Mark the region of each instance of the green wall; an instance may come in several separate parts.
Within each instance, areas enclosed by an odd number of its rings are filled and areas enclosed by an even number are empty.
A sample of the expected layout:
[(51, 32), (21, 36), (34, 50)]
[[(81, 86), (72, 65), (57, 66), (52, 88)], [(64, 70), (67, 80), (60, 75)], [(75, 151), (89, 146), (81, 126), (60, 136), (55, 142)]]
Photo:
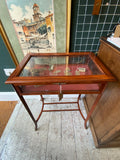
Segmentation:
[(94, 0), (74, 0), (72, 1), (71, 20), (71, 32), (70, 51), (73, 52), (87, 52), (91, 51), (92, 52), (97, 53), (98, 49), (99, 49), (100, 39), (102, 36), (107, 37), (108, 34), (112, 32), (113, 32), (114, 27), (119, 23), (120, 23), (120, 0), (102, 0), (100, 11), (98, 15), (92, 15), (93, 8), (94, 4)]
[(11, 85), (6, 85), (5, 82), (8, 77), (6, 76), (3, 69), (8, 68), (15, 68), (15, 65), (8, 51), (8, 49), (7, 49), (5, 44), (3, 40), (1, 34), (0, 36), (0, 92), (6, 92), (13, 91), (13, 89)]

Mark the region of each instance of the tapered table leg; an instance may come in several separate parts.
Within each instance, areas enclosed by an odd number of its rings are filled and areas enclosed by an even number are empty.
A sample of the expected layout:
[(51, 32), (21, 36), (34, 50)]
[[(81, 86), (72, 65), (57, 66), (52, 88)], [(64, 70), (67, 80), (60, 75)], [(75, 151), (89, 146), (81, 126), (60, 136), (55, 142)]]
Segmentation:
[(37, 122), (40, 118), (42, 114), (44, 107), (44, 99), (42, 95), (40, 95), (41, 97), (42, 104), (42, 108), (40, 113), (36, 121)]
[(19, 87), (15, 86), (13, 86), (15, 90), (23, 104), (27, 111), (33, 121), (35, 125), (35, 130), (37, 130), (37, 122), (34, 117), (26, 102), (23, 96), (21, 94), (20, 96), (20, 91)]
[(96, 99), (89, 112), (87, 115), (86, 119), (85, 117), (84, 126), (86, 130), (87, 128), (87, 122), (91, 116), (97, 105), (97, 104), (99, 101), (102, 95), (102, 94), (104, 91), (107, 84), (102, 84), (101, 91), (100, 95), (99, 93), (98, 96), (97, 95)]

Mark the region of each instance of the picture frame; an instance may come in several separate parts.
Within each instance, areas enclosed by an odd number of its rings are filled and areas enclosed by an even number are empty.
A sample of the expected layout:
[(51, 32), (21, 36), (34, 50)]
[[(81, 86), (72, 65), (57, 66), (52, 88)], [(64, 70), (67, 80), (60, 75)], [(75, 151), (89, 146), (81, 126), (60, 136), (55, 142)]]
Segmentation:
[(24, 56), (28, 53), (37, 53), (56, 52), (55, 31), (54, 19), (53, 4), (53, 0), (48, 0), (50, 1), (44, 0), (46, 1), (40, 0), (42, 1), (34, 0), (25, 0), (27, 1), (21, 0), (22, 1), (16, 0), (6, 0), (6, 2), (11, 19), (16, 32), (16, 34), (23, 52)]
[(70, 36), (71, 22), (71, 12), (72, 0), (67, 0), (67, 14), (66, 19), (67, 19), (66, 32), (67, 30), (66, 35), (66, 53), (68, 53), (70, 48)]
[[(70, 34), (70, 23), (71, 7), (71, 0), (65, 0), (67, 1), (61, 0), (63, 1), (58, 0), (58, 1), (53, 0), (53, 5), (55, 16), (54, 15), (55, 26), (56, 42), (56, 51), (54, 50), (55, 51), (50, 51), (51, 52), (69, 52), (69, 48)], [(36, 51), (33, 52), (40, 52), (40, 49), (36, 46), (33, 44), (36, 48)], [(32, 52), (28, 48), (27, 53)], [(16, 1), (17, 3), (17, 0), (14, 0), (11, 2)], [(8, 0), (6, 0), (6, 5), (7, 3), (7, 1), (10, 1)], [(16, 36), (18, 37), (17, 33)], [(61, 16), (60, 14), (61, 12)], [(49, 53), (49, 49), (48, 51)], [(21, 44), (20, 45), (21, 47)], [(22, 50), (23, 52), (23, 49)], [(25, 57), (25, 54), (24, 55)]]
[(0, 34), (8, 50), (8, 52), (9, 52), (12, 59), (16, 66), (18, 65), (18, 61), (14, 51), (11, 45), (8, 37), (6, 33), (2, 23), (0, 19)]

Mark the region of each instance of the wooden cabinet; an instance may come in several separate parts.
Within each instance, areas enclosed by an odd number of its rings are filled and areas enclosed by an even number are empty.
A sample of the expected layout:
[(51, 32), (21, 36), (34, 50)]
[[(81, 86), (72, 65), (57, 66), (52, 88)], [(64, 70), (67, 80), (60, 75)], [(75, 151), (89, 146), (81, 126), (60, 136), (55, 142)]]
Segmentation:
[[(100, 100), (99, 101), (95, 110), (91, 117), (90, 122), (90, 126), (94, 140), (95, 146), (98, 147), (116, 147), (120, 146), (120, 49), (108, 42), (105, 38), (101, 38), (101, 42), (98, 54), (98, 56), (101, 60), (109, 69), (114, 74), (118, 81), (116, 82), (109, 82)], [(89, 111), (96, 97), (96, 95), (91, 94), (93, 95), (88, 94), (84, 100), (87, 113)]]

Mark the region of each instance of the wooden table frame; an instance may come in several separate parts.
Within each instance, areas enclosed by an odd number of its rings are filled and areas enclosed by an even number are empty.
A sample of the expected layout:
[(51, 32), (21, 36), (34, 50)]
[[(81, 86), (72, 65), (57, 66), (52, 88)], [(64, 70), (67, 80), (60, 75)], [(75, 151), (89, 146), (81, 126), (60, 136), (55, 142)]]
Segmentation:
[[(52, 53), (47, 54), (33, 53), (28, 54), (23, 60), (17, 67), (16, 69), (11, 75), (6, 82), (6, 84), (12, 84), (15, 90), (23, 104), (29, 114), (35, 125), (35, 130), (37, 130), (37, 123), (41, 116), (43, 112), (47, 112), (64, 111), (79, 111), (84, 121), (84, 125), (87, 130), (87, 122), (95, 109), (96, 106), (103, 93), (108, 82), (116, 80), (114, 76), (111, 73), (104, 65), (93, 53), (87, 52), (82, 52), (78, 53), (68, 53), (70, 54), (64, 53), (56, 53), (58, 54)], [(104, 74), (100, 75), (90, 75), (70, 76), (55, 76), (47, 77), (19, 77), (19, 75), (31, 57), (32, 56), (38, 57), (39, 56), (78, 56), (81, 55), (89, 55), (90, 57), (96, 65)], [(45, 85), (52, 84), (54, 83), (58, 83), (59, 85), (66, 84), (93, 84), (95, 83), (99, 85), (99, 90), (79, 90), (75, 91), (73, 90), (67, 91), (63, 91), (63, 94), (79, 94), (78, 99), (77, 97), (77, 102), (63, 102), (49, 103), (45, 103), (44, 100), (43, 95), (50, 94), (58, 94), (61, 92), (59, 91), (54, 92), (50, 91), (47, 94), (45, 91), (39, 92), (22, 92), (19, 86), (24, 85), (22, 86), (29, 85)], [(35, 119), (32, 113), (23, 96), (24, 95), (39, 95), (41, 96), (42, 104), (42, 108), (40, 113), (37, 118), (38, 119)], [(86, 119), (81, 111), (79, 104), (79, 101), (81, 94), (98, 94), (96, 99), (91, 108), (91, 109), (87, 115)], [(67, 104), (70, 103), (77, 103), (78, 107), (78, 109), (73, 109), (55, 110), (46, 110), (44, 109), (44, 105), (53, 104)]]

